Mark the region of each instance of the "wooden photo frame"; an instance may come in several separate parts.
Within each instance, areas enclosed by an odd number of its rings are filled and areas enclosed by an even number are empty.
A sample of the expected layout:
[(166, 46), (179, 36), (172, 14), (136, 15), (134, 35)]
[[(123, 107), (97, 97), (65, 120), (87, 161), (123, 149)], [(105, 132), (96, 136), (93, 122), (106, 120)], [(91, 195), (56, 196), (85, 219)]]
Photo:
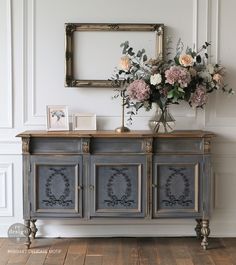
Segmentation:
[(90, 113), (77, 113), (73, 115), (73, 130), (97, 130), (96, 121), (96, 114)]
[(64, 105), (48, 105), (47, 107), (46, 105), (47, 121), (47, 130), (50, 131), (68, 131), (69, 129), (69, 128), (68, 107)]

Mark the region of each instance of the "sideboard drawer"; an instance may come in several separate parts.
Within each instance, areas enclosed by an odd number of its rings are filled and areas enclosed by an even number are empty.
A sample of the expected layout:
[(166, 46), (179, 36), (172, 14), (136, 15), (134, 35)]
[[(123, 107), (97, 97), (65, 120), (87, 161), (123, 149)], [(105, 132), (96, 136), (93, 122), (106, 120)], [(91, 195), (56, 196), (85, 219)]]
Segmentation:
[(33, 154), (46, 154), (51, 153), (58, 154), (56, 153), (74, 154), (81, 153), (81, 139), (75, 138), (33, 138), (31, 139), (30, 148), (30, 152)]
[(163, 153), (180, 153), (199, 154), (203, 154), (204, 152), (204, 144), (203, 139), (191, 138), (178, 138), (174, 139), (168, 138), (170, 139), (164, 139), (156, 138), (154, 139), (153, 148), (153, 152), (158, 154)]
[(91, 144), (92, 153), (138, 153), (142, 152), (143, 146), (143, 141), (142, 139), (130, 138), (103, 138), (95, 138), (91, 139), (92, 143)]

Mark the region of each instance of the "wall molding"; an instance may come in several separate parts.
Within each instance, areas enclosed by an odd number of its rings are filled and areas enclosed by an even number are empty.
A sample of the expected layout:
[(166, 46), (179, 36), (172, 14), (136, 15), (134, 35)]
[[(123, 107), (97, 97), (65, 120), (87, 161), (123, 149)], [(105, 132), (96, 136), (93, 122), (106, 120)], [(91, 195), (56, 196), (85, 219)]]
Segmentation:
[(216, 0), (216, 22), (215, 20), (216, 26), (216, 44), (215, 53), (216, 63), (219, 63), (219, 32), (220, 34), (219, 30), (219, 26), (220, 14), (220, 0)]
[(13, 175), (12, 177), (13, 171), (13, 164), (11, 163), (0, 163), (0, 210), (0, 217), (6, 217), (13, 216)]
[[(35, 69), (36, 65), (36, 60), (35, 56), (36, 52), (35, 38), (36, 30), (36, 19), (37, 15), (36, 12), (37, 0), (23, 0), (24, 7), (23, 10), (23, 23), (24, 27), (23, 31), (24, 47), (24, 77), (23, 85), (24, 89), (23, 94), (23, 121), (25, 126), (45, 126), (46, 120), (46, 115), (37, 114), (36, 107), (36, 76), (35, 78), (36, 73)], [(192, 45), (197, 47), (198, 33), (199, 0), (193, 0), (193, 26)], [(203, 116), (198, 117), (197, 111), (194, 111), (193, 115), (191, 115), (192, 119), (197, 124), (202, 124), (200, 120)], [(107, 116), (100, 116), (96, 116), (100, 119), (110, 119), (117, 118), (119, 115)], [(176, 118), (183, 118), (185, 117), (190, 118), (186, 111), (186, 116), (183, 113), (175, 115)], [(142, 118), (145, 117), (150, 118), (150, 115), (138, 115)]]
[(192, 35), (193, 33), (192, 39), (193, 37), (193, 48), (195, 47), (196, 51), (198, 48), (198, 19), (199, 11), (198, 13), (199, 4), (198, 0), (193, 0), (193, 31)]
[(0, 155), (20, 155), (22, 154), (21, 147), (21, 142), (17, 141), (13, 141), (1, 140), (0, 138)]
[(27, 5), (26, 1), (28, 0), (23, 0), (22, 3), (23, 8), (22, 9), (22, 22), (23, 28), (22, 26), (22, 31), (23, 39), (22, 37), (23, 42), (22, 44), (23, 50), (22, 48), (23, 56), (22, 65), (23, 77), (22, 82), (23, 94), (22, 105), (23, 123), (26, 124), (28, 119), (28, 114), (27, 116), (28, 110), (27, 102), (28, 96), (28, 86), (27, 79), (28, 75), (27, 73), (28, 67), (27, 60), (28, 56), (27, 51), (27, 39), (28, 39), (26, 27), (27, 25), (27, 15), (26, 17), (27, 12), (26, 7), (27, 9)]
[(13, 92), (12, 71), (13, 70), (12, 63), (12, 50), (13, 46), (12, 39), (12, 0), (5, 0), (6, 4), (6, 33), (6, 40), (7, 46), (6, 44), (7, 50), (6, 49), (7, 57), (7, 62), (4, 63), (7, 67), (7, 76), (5, 77), (7, 81), (7, 86), (6, 88), (8, 93), (7, 100), (6, 98), (8, 109), (4, 112), (7, 116), (7, 122), (4, 124), (0, 124), (0, 129), (14, 128), (13, 127)]
[[(37, 84), (37, 42), (35, 42), (37, 37), (37, 18), (39, 15), (37, 6), (41, 1), (33, 0), (20, 0), (20, 7), (24, 9), (18, 11), (14, 8), (18, 7), (13, 0), (5, 0), (8, 4), (6, 25), (10, 28), (8, 39), (10, 36), (10, 52), (7, 57), (12, 56), (12, 9), (15, 18), (14, 12), (21, 12), (23, 25), (18, 25), (16, 29), (23, 32), (23, 60), (22, 65), (23, 79), (22, 83), (23, 91), (23, 95), (22, 112), (24, 125), (35, 129), (40, 126), (45, 126), (45, 115), (40, 115), (37, 112), (38, 103), (37, 98), (40, 88)], [(218, 115), (217, 108), (217, 95), (212, 95), (209, 112), (207, 106), (206, 113), (193, 112), (188, 116), (189, 112), (185, 107), (186, 113), (182, 110), (178, 112), (177, 121), (177, 126), (182, 124), (190, 129), (193, 128), (195, 122), (197, 127), (203, 120), (204, 114), (206, 119), (205, 124), (206, 128), (215, 131), (219, 131), (220, 136), (226, 140), (215, 142), (216, 147), (213, 151), (213, 169), (219, 176), (219, 181), (222, 173), (222, 175), (233, 172), (233, 167), (236, 156), (235, 147), (235, 143), (231, 144), (233, 137), (233, 132), (236, 127), (236, 118), (232, 117), (222, 117)], [(21, 145), (20, 140), (16, 140), (6, 136), (0, 136), (0, 153), (2, 156), (2, 160), (0, 164), (0, 182), (4, 184), (0, 185), (0, 216), (13, 216), (13, 209), (16, 216), (8, 218), (10, 224), (14, 218), (22, 219), (21, 212), (17, 213), (17, 210), (22, 206), (22, 202), (18, 199), (21, 194), (21, 190), (17, 189), (19, 178), (19, 174), (21, 174)], [(192, 24), (188, 25), (192, 30), (190, 41), (197, 49), (201, 39), (212, 40), (214, 44), (212, 48), (212, 54), (214, 54), (214, 61), (219, 61), (221, 52), (225, 45), (221, 45), (220, 39), (223, 28), (221, 27), (222, 6), (224, 3), (219, 0), (192, 0), (191, 9), (189, 12), (193, 14)], [(222, 209), (221, 205), (216, 205), (211, 222), (212, 236), (236, 236), (236, 210), (232, 209), (233, 202), (228, 207)], [(110, 227), (104, 226), (104, 230), (100, 231), (98, 226), (83, 227), (75, 225), (72, 228), (70, 224), (62, 225), (63, 229), (57, 230), (54, 226), (53, 222), (47, 231), (41, 230), (42, 235), (54, 236), (58, 236), (58, 231), (62, 231), (64, 235), (81, 236), (94, 236), (94, 234), (111, 235), (117, 232)], [(181, 226), (183, 220), (172, 224), (172, 228), (170, 231), (168, 225), (162, 224), (157, 225), (146, 231), (140, 229), (140, 234), (147, 234), (155, 229), (157, 235), (167, 235), (171, 236), (180, 234), (183, 235), (194, 235), (191, 224), (186, 228)], [(102, 130), (107, 123), (110, 128), (115, 124), (119, 125), (121, 120), (118, 111), (116, 116), (98, 116), (99, 123)], [(13, 85), (9, 83), (8, 90), (10, 91), (9, 98), (11, 104), (7, 113), (9, 113), (8, 127), (0, 127), (2, 129), (13, 127), (14, 106), (12, 101)], [(142, 113), (141, 115), (134, 117), (134, 126), (130, 128), (132, 129), (136, 126), (143, 126), (144, 122), (147, 123), (149, 116)], [(224, 191), (219, 191), (220, 196), (234, 196), (234, 194), (226, 194), (230, 184), (225, 184)], [(14, 207), (8, 207), (6, 195), (11, 194), (11, 199), (15, 201)], [(4, 236), (1, 231), (6, 232), (9, 225), (7, 224), (5, 228), (1, 230), (4, 225), (0, 223), (0, 236)], [(13, 178), (13, 171), (17, 172), (16, 183), (8, 184)], [(138, 227), (130, 232), (133, 236), (137, 235)], [(3, 197), (2, 193), (4, 185), (8, 185)], [(7, 189), (10, 187), (16, 189), (16, 193)], [(6, 218), (2, 217), (1, 222), (8, 222)], [(15, 41), (18, 41), (18, 35), (15, 35)], [(13, 63), (9, 59), (10, 69)], [(177, 228), (181, 227), (180, 232)], [(180, 127), (176, 129), (184, 129)], [(13, 161), (13, 165), (9, 163)], [(227, 18), (223, 16), (222, 19)]]
[[(206, 128), (217, 127), (236, 127), (236, 117), (221, 117), (217, 116), (217, 93), (213, 94), (215, 95), (211, 95), (211, 98), (209, 103), (206, 109), (206, 119), (205, 124)], [(216, 63), (220, 63), (220, 34), (221, 28), (220, 30), (221, 10), (221, 4), (222, 4), (221, 0), (209, 0), (207, 1), (211, 1), (211, 9), (212, 11), (210, 16), (209, 14), (209, 20), (208, 18), (209, 24), (211, 20), (211, 37), (215, 37), (215, 42), (214, 40), (215, 45), (214, 54), (215, 61)], [(213, 13), (214, 10), (214, 15)]]

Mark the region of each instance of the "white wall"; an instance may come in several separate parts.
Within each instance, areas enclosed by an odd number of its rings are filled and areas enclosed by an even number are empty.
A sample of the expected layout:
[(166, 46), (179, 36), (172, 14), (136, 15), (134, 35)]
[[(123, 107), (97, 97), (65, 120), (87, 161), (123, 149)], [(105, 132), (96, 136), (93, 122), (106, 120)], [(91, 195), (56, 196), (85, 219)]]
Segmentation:
[[(0, 236), (6, 236), (7, 229), (13, 222), (22, 222), (22, 189), (21, 146), (19, 140), (14, 137), (19, 132), (30, 129), (45, 129), (45, 105), (64, 104), (69, 106), (71, 115), (74, 112), (95, 112), (98, 117), (98, 128), (103, 130), (112, 129), (120, 125), (120, 105), (118, 100), (110, 100), (113, 93), (112, 89), (84, 88), (64, 88), (64, 22), (125, 23), (164, 23), (167, 29), (167, 35), (172, 36), (174, 41), (181, 37), (186, 44), (198, 46), (206, 40), (211, 40), (213, 44), (211, 50), (213, 62), (219, 61), (234, 73), (236, 57), (235, 42), (236, 30), (233, 25), (236, 2), (232, 0), (149, 0), (145, 1), (135, 0), (123, 0), (117, 1), (99, 0), (95, 1), (69, 0), (0, 0), (0, 177)], [(218, 135), (213, 144), (213, 163), (215, 175), (215, 208), (211, 224), (212, 236), (236, 236), (236, 207), (234, 203), (236, 199), (234, 162), (236, 157), (236, 111), (234, 107), (236, 97), (228, 98), (218, 95), (212, 97), (206, 111), (193, 111), (185, 105), (173, 108), (174, 115), (177, 120), (177, 129), (204, 129), (212, 131)], [(174, 220), (169, 222), (159, 221), (159, 225), (146, 227), (134, 226), (76, 226), (76, 221), (67, 221), (47, 222), (47, 226), (42, 226), (45, 222), (39, 222), (41, 235), (48, 236), (125, 235), (192, 235), (194, 222), (187, 220)], [(138, 129), (147, 129), (147, 122), (152, 113), (141, 112), (134, 120), (133, 130)], [(236, 80), (233, 74), (230, 78), (231, 86), (235, 88)]]

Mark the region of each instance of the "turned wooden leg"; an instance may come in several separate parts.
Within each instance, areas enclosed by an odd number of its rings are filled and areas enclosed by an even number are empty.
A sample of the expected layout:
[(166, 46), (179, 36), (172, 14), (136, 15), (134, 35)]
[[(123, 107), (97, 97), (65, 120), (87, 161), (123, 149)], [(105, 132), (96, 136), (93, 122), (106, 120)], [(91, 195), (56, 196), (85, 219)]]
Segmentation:
[(203, 238), (201, 243), (201, 247), (202, 246), (204, 250), (206, 250), (208, 245), (208, 238), (210, 233), (209, 224), (209, 220), (202, 220), (202, 224), (201, 233)]
[(202, 219), (196, 219), (196, 221), (197, 223), (195, 228), (197, 239), (201, 239), (202, 237), (201, 231), (202, 225)]
[(31, 222), (31, 236), (34, 240), (36, 235), (36, 234), (38, 230), (35, 223), (36, 223), (37, 219), (32, 219)]
[(27, 229), (27, 233), (25, 233), (26, 239), (25, 243), (24, 244), (27, 248), (28, 249), (29, 249), (31, 242), (30, 237), (31, 231), (30, 224), (30, 220), (25, 220), (24, 222), (24, 226), (25, 225)]

